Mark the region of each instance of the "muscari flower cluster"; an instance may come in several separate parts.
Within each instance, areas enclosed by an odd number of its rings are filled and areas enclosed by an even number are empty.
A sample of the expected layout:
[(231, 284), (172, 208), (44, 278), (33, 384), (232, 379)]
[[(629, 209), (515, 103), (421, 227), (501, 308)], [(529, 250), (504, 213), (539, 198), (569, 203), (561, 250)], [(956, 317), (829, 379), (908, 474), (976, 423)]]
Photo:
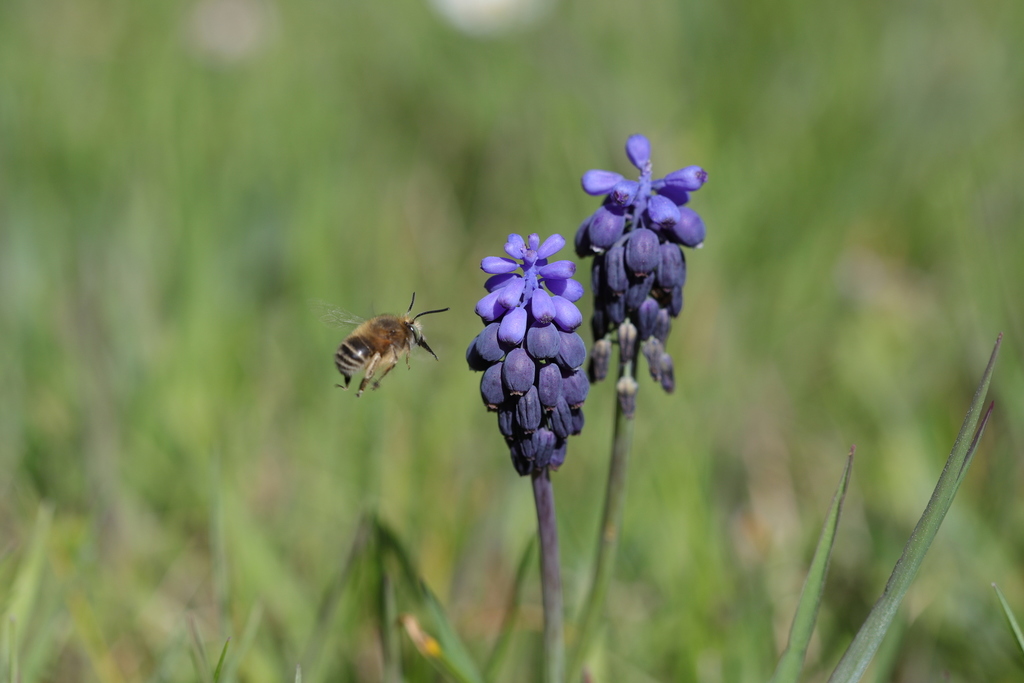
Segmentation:
[[(671, 320), (682, 311), (686, 264), (680, 245), (698, 249), (704, 241), (705, 227), (699, 215), (687, 206), (691, 192), (698, 190), (708, 178), (706, 172), (696, 165), (675, 171), (660, 179), (653, 179), (649, 140), (641, 135), (632, 135), (626, 143), (626, 155), (641, 174), (636, 182), (611, 171), (591, 170), (582, 176), (582, 188), (591, 196), (604, 196), (602, 204), (578, 229), (575, 240), (576, 252), (580, 257), (594, 256), (592, 267), (592, 287), (595, 299), (592, 329), (595, 341), (589, 370), (592, 381), (599, 381), (607, 375), (613, 336), (620, 346), (620, 363), (631, 361), (639, 344), (647, 360), (651, 376), (669, 393), (675, 388), (673, 362), (664, 345), (671, 328)], [(634, 381), (631, 388), (620, 388), (620, 400), (627, 403), (622, 394), (636, 395)]]
[(589, 381), (582, 367), (586, 357), (586, 344), (575, 331), (582, 323), (582, 315), (574, 303), (584, 294), (583, 286), (573, 278), (576, 267), (571, 260), (547, 260), (565, 245), (565, 238), (555, 233), (542, 243), (536, 233), (526, 239), (512, 233), (504, 247), (507, 257), (485, 257), (480, 268), (492, 276), (484, 284), (489, 293), (478, 302), (475, 310), (486, 326), (467, 348), (467, 361), (472, 370), (482, 371), (481, 394), (487, 409), (497, 412), (499, 429), (507, 442), (515, 469), (521, 475), (559, 467), (565, 460), (567, 436), (580, 433), (583, 423), (582, 405), (589, 390)]

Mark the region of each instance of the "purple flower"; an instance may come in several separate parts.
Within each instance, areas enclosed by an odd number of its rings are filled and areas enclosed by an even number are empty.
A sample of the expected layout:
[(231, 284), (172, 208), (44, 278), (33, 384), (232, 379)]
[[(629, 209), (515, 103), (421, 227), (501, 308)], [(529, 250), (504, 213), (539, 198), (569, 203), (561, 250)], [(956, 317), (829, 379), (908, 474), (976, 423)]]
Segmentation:
[[(690, 166), (674, 171), (659, 179), (652, 178), (651, 143), (642, 135), (632, 135), (625, 144), (628, 160), (641, 172), (635, 182), (613, 171), (589, 170), (583, 176), (583, 188), (589, 194), (602, 197), (602, 202), (593, 214), (580, 225), (574, 242), (579, 257), (593, 256), (592, 281), (595, 304), (591, 325), (595, 341), (589, 372), (592, 382), (607, 376), (611, 342), (628, 343), (632, 348), (620, 348), (620, 362), (635, 358), (640, 350), (647, 359), (651, 375), (668, 393), (674, 389), (673, 362), (663, 347), (674, 319), (684, 306), (682, 289), (686, 278), (686, 261), (680, 246), (699, 249), (705, 240), (705, 226), (699, 215), (687, 206), (693, 192), (697, 191), (707, 182), (707, 173), (700, 166)], [(620, 393), (629, 389), (628, 401), (622, 394), (620, 400), (633, 404), (636, 386), (622, 386)], [(478, 311), (487, 322), (491, 304), (485, 297)]]
[[(503, 247), (507, 256), (490, 256), (481, 260), (481, 269), (492, 276), (484, 283), (488, 293), (476, 304), (476, 311), (486, 326), (467, 348), (467, 362), (472, 370), (483, 372), (480, 389), (484, 406), (498, 414), (499, 430), (505, 438), (517, 473), (524, 475), (547, 468), (557, 469), (565, 459), (567, 436), (579, 433), (583, 425), (582, 405), (590, 385), (581, 368), (586, 358), (586, 345), (576, 331), (584, 319), (574, 303), (583, 296), (583, 286), (573, 278), (577, 265), (571, 260), (548, 260), (566, 245), (564, 237), (555, 233), (542, 243), (536, 233), (526, 238), (512, 233)], [(612, 172), (596, 171), (583, 178), (583, 189), (594, 194), (617, 192), (616, 198), (632, 201), (631, 182)], [(661, 265), (656, 237), (652, 254), (643, 251), (652, 272)]]

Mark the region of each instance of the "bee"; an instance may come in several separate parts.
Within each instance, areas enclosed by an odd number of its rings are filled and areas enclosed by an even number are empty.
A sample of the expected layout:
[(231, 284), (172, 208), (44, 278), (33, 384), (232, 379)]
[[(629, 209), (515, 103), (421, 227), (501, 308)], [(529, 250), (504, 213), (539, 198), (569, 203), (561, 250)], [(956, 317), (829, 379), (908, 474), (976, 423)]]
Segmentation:
[(415, 292), (406, 315), (381, 314), (369, 319), (363, 319), (322, 301), (314, 300), (310, 302), (312, 308), (319, 313), (321, 322), (330, 327), (341, 327), (347, 325), (356, 325), (355, 329), (342, 341), (334, 355), (335, 364), (340, 374), (345, 378), (345, 382), (336, 386), (347, 390), (354, 374), (365, 371), (356, 396), (361, 396), (367, 385), (373, 380), (372, 389), (377, 389), (383, 379), (404, 354), (408, 368), (410, 354), (414, 344), (424, 349), (438, 360), (423, 336), (421, 324), (417, 320), (422, 316), (451, 310), (446, 308), (422, 312), (414, 316), (409, 315), (415, 302)]

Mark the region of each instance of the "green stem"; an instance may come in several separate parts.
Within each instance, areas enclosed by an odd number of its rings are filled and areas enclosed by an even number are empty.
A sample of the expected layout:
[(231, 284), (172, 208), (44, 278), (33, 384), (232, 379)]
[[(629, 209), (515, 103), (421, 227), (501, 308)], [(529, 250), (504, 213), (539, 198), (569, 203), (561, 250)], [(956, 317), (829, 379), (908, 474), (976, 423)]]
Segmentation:
[(544, 616), (544, 683), (563, 683), (565, 679), (565, 655), (563, 617), (563, 607), (556, 519), (553, 492), (549, 471), (546, 467), (543, 471), (533, 473), (532, 480), (538, 520), (538, 531), (540, 542), (541, 579)]
[[(597, 556), (590, 591), (584, 603), (582, 615), (578, 623), (577, 639), (570, 661), (568, 681), (578, 681), (582, 669), (583, 661), (596, 634), (598, 623), (602, 614), (614, 566), (621, 526), (625, 498), (627, 471), (633, 433), (633, 420), (624, 413), (621, 401), (617, 400), (615, 425), (604, 509), (599, 535)], [(623, 363), (621, 377), (633, 378), (633, 362)]]

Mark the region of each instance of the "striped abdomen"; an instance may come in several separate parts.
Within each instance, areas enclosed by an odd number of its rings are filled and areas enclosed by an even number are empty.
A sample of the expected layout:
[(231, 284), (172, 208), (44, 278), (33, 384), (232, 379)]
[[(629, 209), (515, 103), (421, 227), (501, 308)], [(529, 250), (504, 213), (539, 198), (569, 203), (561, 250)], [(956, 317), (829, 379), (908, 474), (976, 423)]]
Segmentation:
[(364, 368), (373, 356), (374, 352), (363, 338), (354, 334), (342, 342), (335, 354), (335, 363), (339, 372), (348, 379)]

